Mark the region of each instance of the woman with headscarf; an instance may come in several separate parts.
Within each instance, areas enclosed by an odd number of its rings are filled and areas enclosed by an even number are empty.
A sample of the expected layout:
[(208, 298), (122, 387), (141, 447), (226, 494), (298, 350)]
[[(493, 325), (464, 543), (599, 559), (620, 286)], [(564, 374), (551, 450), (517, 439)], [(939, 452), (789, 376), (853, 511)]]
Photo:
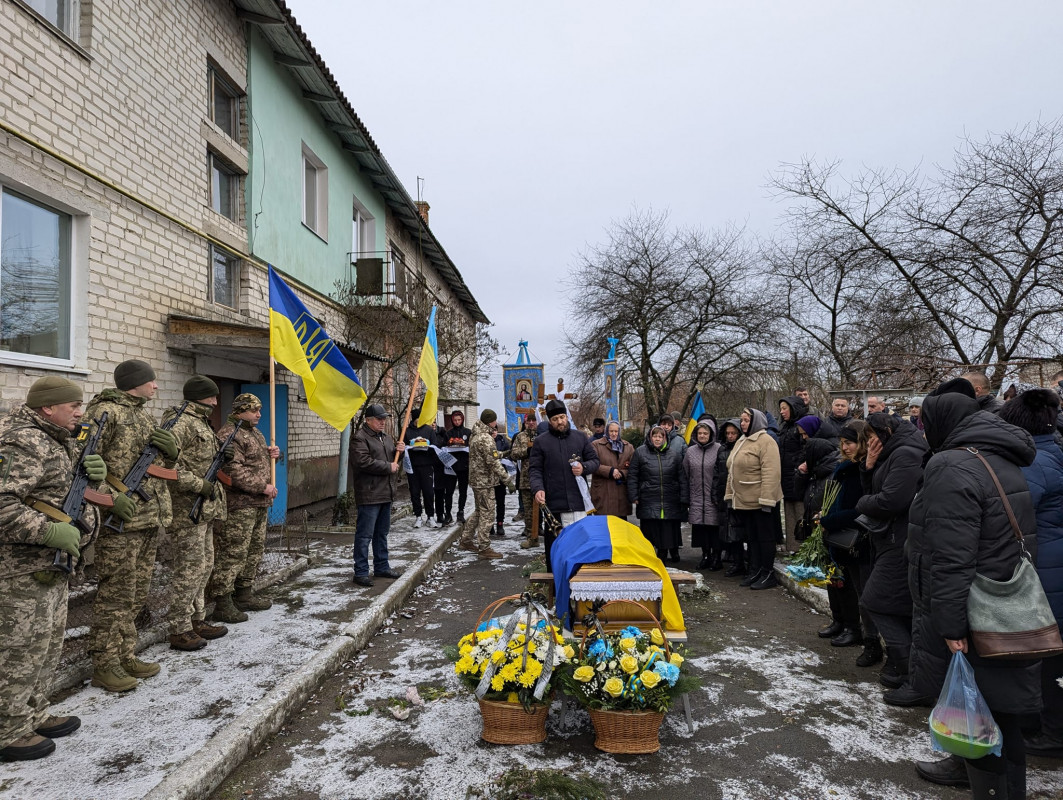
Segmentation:
[(691, 527), (691, 546), (701, 549), (702, 557), (696, 569), (720, 570), (721, 566), (721, 557), (719, 533), (719, 513), (712, 493), (713, 481), (720, 444), (716, 440), (716, 422), (710, 416), (697, 423), (684, 457), (684, 466), (689, 486), (690, 503), (688, 517)]
[(679, 550), (682, 545), (681, 523), (686, 516), (685, 509), (689, 501), (687, 478), (683, 466), (683, 448), (678, 441), (673, 443), (668, 440), (666, 430), (660, 425), (653, 427), (645, 442), (636, 449), (629, 468), (627, 488), (629, 500), (636, 505), (636, 512), (643, 534), (654, 546), (660, 559), (677, 564), (680, 560)]
[[(936, 696), (952, 653), (966, 652), (978, 686), (1003, 735), (1001, 755), (966, 761), (966, 770), (974, 798), (1025, 798), (1025, 749), (1020, 723), (1022, 716), (1041, 712), (1039, 661), (983, 660), (969, 643), (967, 597), (976, 573), (996, 581), (1010, 581), (1019, 562), (1021, 549), (993, 477), (974, 451), (988, 461), (1006, 496), (1031, 554), (1035, 554), (1037, 525), (1030, 493), (1021, 468), (1032, 463), (1036, 452), (1030, 434), (979, 408), (979, 402), (966, 393), (929, 394), (921, 407), (926, 441), (933, 454), (926, 466), (922, 487), (911, 509), (908, 557), (915, 612), (910, 679), (913, 691), (929, 696)], [(956, 759), (917, 764), (920, 774), (950, 770)]]
[[(920, 480), (923, 460), (927, 447), (922, 435), (911, 424), (888, 412), (875, 412), (868, 415), (864, 432), (868, 449), (862, 474), (865, 493), (856, 503), (857, 512), (869, 518), (870, 541), (872, 549), (872, 568), (860, 598), (862, 609), (870, 616), (886, 644), (887, 654), (901, 675), (908, 674), (912, 640), (912, 600), (908, 584), (908, 572), (904, 549), (908, 534), (908, 514)], [(912, 691), (910, 686), (902, 685), (885, 693), (884, 701), (892, 705), (927, 705), (927, 697)]]
[(737, 523), (725, 500), (728, 473), (727, 462), (733, 448), (742, 434), (738, 417), (724, 421), (720, 427), (720, 445), (714, 470), (712, 490), (714, 503), (718, 511), (721, 548), (726, 551), (732, 563), (725, 573), (725, 577), (733, 577), (746, 574), (745, 546), (740, 527)]
[(779, 409), (781, 424), (779, 428), (778, 445), (780, 452), (781, 484), (785, 530), (785, 549), (791, 553), (797, 550), (800, 543), (796, 535), (799, 522), (804, 518), (803, 493), (794, 486), (795, 470), (803, 459), (804, 440), (797, 422), (808, 414), (808, 406), (798, 395), (782, 398), (779, 404)]
[(766, 418), (763, 412), (747, 407), (739, 417), (743, 435), (735, 445), (728, 459), (728, 474), (725, 500), (729, 501), (736, 517), (744, 529), (749, 545), (750, 572), (739, 584), (755, 589), (769, 589), (779, 585), (773, 573), (777, 526), (777, 505), (782, 499), (779, 448), (766, 431)]
[(634, 454), (634, 446), (620, 437), (620, 423), (611, 420), (606, 427), (605, 435), (591, 442), (599, 459), (600, 464), (594, 475), (590, 493), (596, 515), (612, 515), (625, 519), (631, 514), (631, 504), (628, 497), (626, 484), (630, 463)]
[[(1030, 433), (1036, 449), (1034, 464), (1023, 467), (1035, 512), (1037, 527), (1036, 567), (1057, 622), (1063, 628), (1063, 451), (1057, 443), (1054, 434), (1061, 400), (1056, 392), (1048, 389), (1033, 388), (1018, 392), (1017, 396), (1007, 401), (999, 413), (1001, 419)], [(1063, 676), (1063, 655), (1042, 660), (1041, 669), (1042, 707), (1040, 715), (1040, 732), (1026, 738), (1026, 752), (1039, 756), (1063, 758), (1063, 687), (1058, 683)]]

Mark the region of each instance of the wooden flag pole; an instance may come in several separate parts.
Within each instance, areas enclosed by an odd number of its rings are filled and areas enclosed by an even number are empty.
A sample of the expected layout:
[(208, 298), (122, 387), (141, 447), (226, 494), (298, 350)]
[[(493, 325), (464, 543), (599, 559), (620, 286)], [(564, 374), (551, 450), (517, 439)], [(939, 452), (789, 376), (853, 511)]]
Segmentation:
[[(270, 446), (276, 446), (276, 422), (275, 399), (275, 361), (271, 354), (269, 362), (270, 398)], [(271, 485), (276, 486), (276, 459), (270, 458), (271, 474)]]
[[(419, 374), (419, 370), (420, 360), (412, 382), (410, 396), (406, 408), (403, 422), (400, 434), (397, 441), (403, 441), (406, 433), (410, 418), (412, 409), (412, 404), (420, 381)], [(398, 463), (402, 454), (396, 449), (394, 463)]]

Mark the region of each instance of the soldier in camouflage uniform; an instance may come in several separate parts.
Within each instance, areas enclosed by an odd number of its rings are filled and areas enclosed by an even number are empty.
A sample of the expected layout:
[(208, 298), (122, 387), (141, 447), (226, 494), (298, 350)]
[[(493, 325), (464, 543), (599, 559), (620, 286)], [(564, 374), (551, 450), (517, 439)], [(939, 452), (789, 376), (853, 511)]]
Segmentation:
[(497, 420), (497, 415), (493, 410), (485, 409), (473, 429), (469, 444), (469, 485), (474, 491), (475, 511), (464, 524), (459, 547), (478, 553), (480, 560), (502, 558), (501, 554), (491, 548), (489, 539), (491, 527), (495, 517), (495, 503), (494, 488), (501, 481), (513, 489), (513, 481), (500, 461), (494, 438), (494, 433), (488, 424)]
[(227, 438), (234, 428), (239, 427), (236, 437), (234, 457), (224, 470), (232, 484), (226, 484), (227, 516), (215, 540), (215, 560), (208, 591), (216, 603), (212, 620), (237, 624), (248, 619), (246, 611), (267, 610), (272, 602), (254, 594), (252, 587), (264, 552), (268, 509), (277, 494), (277, 488), (271, 483), (271, 459), (280, 458), (279, 447), (267, 446), (264, 436), (255, 428), (261, 416), (262, 402), (253, 394), (245, 393), (236, 397), (227, 424), (217, 434), (223, 439)]
[[(49, 377), (35, 381), (25, 402), (0, 421), (0, 760), (28, 760), (43, 757), (55, 750), (54, 738), (71, 734), (81, 725), (77, 716), (58, 717), (49, 714), (48, 694), (61, 653), (67, 615), (69, 575), (53, 564), (58, 550), (76, 559), (98, 531), (98, 515), (90, 505), (81, 518), (90, 533), (85, 536), (59, 511), (71, 484), (78, 446), (72, 433), (85, 431), (78, 423), (82, 415), (82, 388), (65, 378)], [(85, 456), (84, 468), (91, 481), (104, 479), (107, 466), (99, 455)]]
[(522, 549), (528, 549), (539, 544), (538, 530), (532, 531), (533, 503), (533, 497), (530, 486), (530, 465), (528, 459), (532, 445), (536, 436), (537, 424), (534, 414), (527, 414), (524, 421), (524, 427), (513, 439), (510, 451), (510, 457), (515, 461), (520, 461), (520, 475), (519, 488), (522, 504), (525, 510), (524, 517), (524, 538), (521, 544)]
[[(100, 584), (93, 606), (89, 645), (93, 666), (92, 685), (115, 693), (135, 689), (138, 678), (147, 678), (159, 673), (160, 665), (135, 658), (137, 635), (135, 618), (147, 600), (155, 560), (160, 526), (169, 526), (172, 516), (168, 479), (152, 476), (171, 473), (180, 451), (172, 432), (159, 428), (144, 406), (157, 392), (154, 369), (143, 361), (131, 360), (120, 363), (114, 372), (115, 388), (104, 390), (91, 401), (85, 413), (89, 419), (98, 420), (105, 411), (108, 415), (98, 448), (108, 467), (107, 481), (114, 497), (113, 515), (123, 523), (121, 533), (105, 523), (95, 545), (95, 565)], [(141, 485), (149, 499), (129, 498), (123, 480), (149, 443), (159, 449), (150, 472)]]
[[(180, 447), (177, 469), (178, 477), (171, 489), (173, 521), (167, 532), (175, 551), (169, 609), (167, 616), (171, 649), (190, 651), (206, 646), (207, 640), (219, 638), (228, 632), (224, 626), (206, 624), (204, 594), (214, 561), (214, 550), (211, 530), (215, 519), (226, 519), (226, 505), (224, 491), (219, 481), (207, 481), (204, 477), (216, 456), (220, 443), (209, 422), (212, 411), (218, 402), (219, 389), (215, 382), (203, 375), (194, 375), (183, 386), (183, 395), (190, 405), (171, 429)], [(191, 520), (190, 513), (195, 502), (203, 498), (197, 523)], [(169, 409), (163, 417), (164, 423), (175, 415), (176, 409)], [(229, 444), (229, 455), (234, 455), (234, 446)]]

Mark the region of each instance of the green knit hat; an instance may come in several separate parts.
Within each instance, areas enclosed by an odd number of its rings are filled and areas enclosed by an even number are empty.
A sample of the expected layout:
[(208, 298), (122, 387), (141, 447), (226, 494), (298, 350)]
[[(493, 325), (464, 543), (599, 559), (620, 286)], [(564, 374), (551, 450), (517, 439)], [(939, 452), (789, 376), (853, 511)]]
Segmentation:
[(199, 401), (211, 397), (215, 397), (219, 395), (219, 388), (215, 382), (209, 378), (205, 376), (197, 374), (188, 379), (184, 385), (183, 390), (183, 396), (185, 400), (194, 401)]
[(485, 424), (489, 424), (497, 420), (497, 416), (496, 412), (490, 409), (485, 409), (480, 416), (480, 421)]
[(138, 360), (127, 360), (117, 366), (114, 372), (115, 387), (122, 391), (127, 391), (155, 380), (156, 375), (153, 369), (148, 363)]
[(56, 376), (39, 378), (31, 387), (27, 395), (26, 402), (27, 406), (34, 409), (72, 402), (81, 402), (83, 398), (83, 391), (81, 386), (68, 379)]

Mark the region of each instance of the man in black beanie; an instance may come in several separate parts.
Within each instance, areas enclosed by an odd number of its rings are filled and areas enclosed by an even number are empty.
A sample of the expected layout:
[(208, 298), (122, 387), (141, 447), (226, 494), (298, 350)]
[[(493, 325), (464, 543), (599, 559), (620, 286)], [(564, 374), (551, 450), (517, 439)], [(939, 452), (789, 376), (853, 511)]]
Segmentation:
[[(587, 506), (576, 478), (594, 473), (600, 463), (588, 437), (570, 426), (565, 405), (561, 400), (552, 399), (545, 405), (549, 428), (546, 434), (537, 436), (531, 448), (529, 459), (530, 482), (535, 502), (545, 505), (566, 526), (586, 516)], [(548, 568), (554, 535), (548, 531), (544, 538)]]

